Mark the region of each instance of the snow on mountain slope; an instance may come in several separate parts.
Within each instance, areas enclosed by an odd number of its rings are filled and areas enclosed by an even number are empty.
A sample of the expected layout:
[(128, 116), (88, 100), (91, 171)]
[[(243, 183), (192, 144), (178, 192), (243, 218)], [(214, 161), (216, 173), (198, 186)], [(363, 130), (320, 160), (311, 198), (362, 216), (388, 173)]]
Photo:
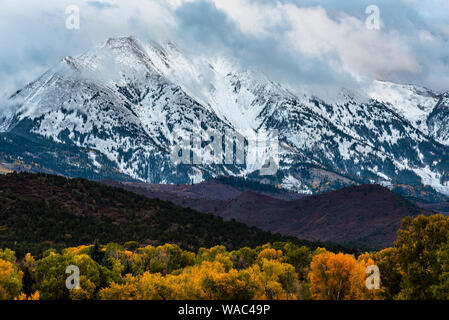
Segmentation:
[(449, 92), (442, 95), (436, 106), (432, 111), (427, 120), (427, 126), (428, 124), (430, 134), (438, 141), (443, 144), (449, 145)]
[[(374, 102), (366, 104), (327, 105), (321, 101), (315, 99), (306, 104), (298, 103), (294, 100), (275, 111), (267, 120), (267, 126), (278, 129), (281, 133), (281, 137), (303, 158), (313, 159), (317, 163), (329, 168), (342, 175), (362, 179), (387, 185), (399, 183), (401, 174), (410, 175), (411, 179), (418, 183), (422, 180), (438, 189), (440, 192), (447, 193), (449, 189), (444, 181), (446, 174), (447, 161), (442, 155), (448, 154), (446, 149), (429, 139), (407, 122), (384, 106)], [(434, 178), (429, 178), (429, 172), (434, 174)], [(428, 163), (432, 163), (432, 169), (428, 168)], [(323, 110), (327, 108), (326, 117)], [(321, 113), (316, 113), (317, 108)]]
[[(47, 139), (45, 144), (77, 147), (80, 153), (94, 149), (96, 156), (89, 153), (88, 160), (98, 173), (107, 165), (118, 172), (138, 180), (160, 183), (188, 183), (219, 175), (242, 175), (310, 193), (357, 183), (379, 183), (385, 185), (409, 185), (419, 188), (432, 188), (449, 196), (449, 149), (439, 143), (449, 136), (441, 122), (445, 120), (447, 106), (446, 99), (427, 89), (381, 82), (376, 82), (368, 97), (362, 92), (353, 92), (343, 89), (335, 99), (321, 99), (312, 95), (295, 95), (281, 85), (254, 71), (246, 70), (236, 62), (222, 57), (186, 56), (173, 44), (143, 43), (132, 38), (114, 38), (77, 57), (68, 57), (37, 80), (15, 94), (11, 99), (20, 102), (13, 117), (3, 121), (3, 127), (8, 128), (3, 135), (9, 142), (18, 138), (42, 143), (41, 136)], [(275, 176), (262, 178), (256, 174), (264, 162), (251, 166), (208, 164), (178, 166), (171, 161), (170, 152), (179, 142), (179, 136), (186, 137), (200, 129), (212, 129), (220, 133), (227, 131), (249, 137), (258, 132), (268, 132), (276, 129), (279, 133), (280, 168)], [(13, 147), (8, 145), (0, 146), (0, 153), (11, 153), (26, 158), (26, 150), (17, 150), (18, 142)], [(57, 172), (66, 173), (59, 162)]]
[(433, 91), (423, 87), (412, 85), (404, 85), (381, 81), (375, 81), (371, 88), (369, 88), (367, 92), (370, 97), (385, 104), (400, 115), (409, 121), (420, 130), (425, 133), (429, 133), (426, 122), (427, 118), (439, 101), (439, 97), (437, 93)]
[(261, 95), (272, 96), (284, 89), (259, 74), (243, 69), (236, 63), (222, 57), (214, 57), (210, 58), (200, 57), (191, 58), (183, 55), (174, 44), (169, 42), (165, 46), (155, 45), (145, 46), (149, 56), (156, 66), (159, 72), (172, 82), (180, 85), (184, 91), (215, 113), (224, 121), (240, 131), (257, 130), (262, 121), (257, 118), (264, 106), (259, 100)]
[[(105, 44), (77, 58), (67, 58), (35, 82), (16, 95), (25, 101), (16, 114), (16, 121), (8, 131), (22, 130), (26, 121), (33, 121), (29, 133), (43, 136), (58, 143), (66, 143), (97, 150), (106, 156), (111, 161), (116, 163), (120, 171), (134, 178), (153, 182), (170, 181), (180, 173), (169, 158), (172, 146), (178, 136), (188, 136), (194, 129), (191, 124), (202, 123), (206, 127), (222, 132), (229, 128), (213, 114), (186, 94), (179, 86), (172, 83), (158, 73), (157, 68), (136, 41), (131, 38), (109, 39)], [(181, 180), (198, 173), (189, 170)]]

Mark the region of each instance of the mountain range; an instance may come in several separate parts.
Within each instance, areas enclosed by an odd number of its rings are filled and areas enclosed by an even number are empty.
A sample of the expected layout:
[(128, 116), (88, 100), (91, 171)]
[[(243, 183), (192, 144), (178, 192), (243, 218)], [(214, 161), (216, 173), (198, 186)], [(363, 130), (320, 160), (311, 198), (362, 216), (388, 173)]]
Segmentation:
[[(341, 89), (337, 95), (320, 98), (312, 94), (298, 93), (254, 70), (248, 70), (232, 59), (220, 56), (210, 57), (186, 55), (172, 42), (161, 44), (136, 40), (132, 37), (110, 39), (87, 52), (75, 57), (67, 57), (36, 80), (10, 97), (6, 114), (0, 115), (0, 171), (21, 170), (45, 172), (98, 180), (105, 179), (162, 184), (182, 184), (197, 183), (219, 176), (243, 177), (304, 194), (314, 194), (359, 184), (380, 184), (406, 196), (428, 201), (445, 201), (449, 195), (449, 93), (440, 93), (418, 86), (375, 81), (370, 87), (358, 90)], [(268, 154), (267, 150), (261, 150), (262, 160), (254, 164), (227, 164), (204, 162), (197, 164), (175, 164), (171, 157), (173, 149), (181, 144), (179, 137), (187, 137), (202, 130), (212, 130), (246, 138), (243, 143), (236, 142), (235, 148), (244, 148), (251, 135), (277, 130), (279, 142), (277, 172), (269, 177), (260, 174)], [(193, 152), (205, 154), (214, 140), (207, 136)]]
[(240, 179), (232, 178), (220, 178), (193, 185), (156, 185), (130, 182), (102, 181), (103, 184), (120, 188), (154, 199), (160, 199), (204, 213), (211, 213), (229, 221), (233, 220), (268, 231), (311, 241), (338, 243), (348, 247), (376, 249), (380, 249), (393, 245), (402, 221), (407, 216), (415, 217), (421, 214), (430, 215), (434, 208), (415, 204), (382, 186), (372, 185), (351, 186), (317, 195), (304, 195), (268, 187), (262, 184), (248, 183)]

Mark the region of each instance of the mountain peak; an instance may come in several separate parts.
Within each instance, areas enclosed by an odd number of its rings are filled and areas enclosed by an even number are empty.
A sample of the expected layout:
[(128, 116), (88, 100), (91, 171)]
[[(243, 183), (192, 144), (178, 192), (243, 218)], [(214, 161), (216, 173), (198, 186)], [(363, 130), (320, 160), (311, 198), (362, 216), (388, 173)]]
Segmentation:
[(63, 61), (65, 63), (72, 69), (76, 71), (80, 71), (77, 60), (74, 58), (70, 56), (68, 56), (64, 58)]
[[(106, 42), (103, 47), (108, 48), (114, 50), (130, 50), (135, 53), (137, 52), (146, 56), (150, 53), (147, 51), (155, 51), (159, 54), (164, 56), (166, 55), (166, 51), (163, 45), (153, 40), (142, 42), (134, 37), (132, 36), (128, 36), (124, 37), (117, 37), (109, 38)], [(176, 45), (171, 42), (163, 43), (166, 47), (179, 52)]]
[(137, 55), (139, 59), (144, 58), (148, 58), (145, 50), (138, 40), (131, 36), (127, 37), (109, 38), (106, 42), (104, 46), (106, 48), (126, 54), (131, 54), (135, 56)]
[(114, 37), (108, 38), (108, 39), (105, 44), (106, 45), (112, 48), (129, 45), (130, 46), (138, 46), (138, 43), (136, 39), (132, 36), (126, 36), (124, 37)]
[[(157, 183), (187, 183), (221, 175), (242, 176), (256, 175), (269, 151), (257, 150), (259, 159), (245, 167), (237, 165), (227, 167), (219, 163), (215, 166), (205, 163), (179, 168), (170, 158), (170, 150), (179, 144), (177, 135), (190, 136), (198, 123), (223, 134), (230, 130), (232, 135), (253, 139), (256, 131), (261, 135), (276, 130), (279, 134), (279, 172), (271, 182), (282, 185), (289, 185), (294, 181), (295, 190), (312, 193), (358, 182), (391, 185), (395, 183), (410, 183), (421, 189), (428, 185), (439, 191), (449, 195), (444, 159), (448, 159), (449, 149), (436, 142), (449, 143), (449, 128), (444, 127), (446, 115), (429, 122), (429, 114), (441, 99), (424, 90), (404, 85), (381, 82), (372, 90), (375, 101), (364, 98), (364, 90), (342, 90), (337, 101), (328, 101), (321, 96), (316, 99), (308, 91), (301, 97), (255, 71), (247, 70), (240, 62), (221, 56), (193, 56), (177, 49), (173, 44), (141, 41), (131, 37), (112, 37), (81, 56), (66, 57), (58, 67), (50, 70), (20, 93), (21, 104), (10, 127), (21, 137), (27, 137), (31, 141), (46, 138), (45, 143), (50, 144), (54, 142), (73, 147), (74, 152), (84, 154), (83, 163), (73, 162), (80, 157), (67, 156), (67, 160), (48, 159), (49, 167), (53, 172), (71, 175), (76, 165), (84, 169), (83, 176), (91, 176), (92, 171), (105, 179), (109, 176), (99, 168), (107, 168), (112, 175), (118, 172), (136, 180)], [(0, 148), (35, 163), (35, 158), (30, 158), (29, 148), (3, 144)], [(436, 123), (441, 130), (428, 130), (427, 123)], [(49, 157), (43, 148), (32, 154)], [(21, 139), (17, 144), (24, 145)]]
[(371, 87), (367, 91), (368, 95), (373, 99), (383, 103), (393, 111), (409, 121), (417, 128), (423, 132), (428, 134), (428, 129), (426, 125), (426, 120), (438, 102), (440, 98), (436, 92), (421, 86), (406, 84), (399, 84), (386, 81), (375, 81)]

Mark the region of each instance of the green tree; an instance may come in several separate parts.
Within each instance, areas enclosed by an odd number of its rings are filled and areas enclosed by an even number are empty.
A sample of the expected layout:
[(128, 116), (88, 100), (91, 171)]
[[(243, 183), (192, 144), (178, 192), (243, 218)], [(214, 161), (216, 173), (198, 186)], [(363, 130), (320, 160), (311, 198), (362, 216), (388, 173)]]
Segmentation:
[(441, 257), (438, 256), (438, 251), (448, 242), (449, 228), (449, 219), (441, 214), (428, 216), (421, 215), (414, 219), (409, 217), (404, 219), (395, 244), (397, 261), (399, 270), (402, 275), (401, 290), (397, 297), (400, 299), (423, 300), (436, 298), (434, 295), (434, 287), (439, 284), (442, 272)]
[[(37, 287), (40, 292), (41, 299), (48, 300), (64, 300), (84, 297), (89, 299), (93, 298), (100, 288), (105, 287), (113, 281), (120, 282), (121, 278), (120, 274), (116, 274), (112, 271), (100, 265), (89, 256), (84, 254), (76, 255), (64, 255), (51, 253), (50, 255), (38, 261), (36, 269), (36, 275)], [(75, 289), (71, 291), (66, 288), (66, 279), (70, 275), (66, 273), (66, 268), (71, 265), (77, 266), (80, 271), (80, 285), (82, 294), (77, 293)]]
[(0, 300), (8, 300), (16, 298), (20, 294), (22, 286), (22, 278), (23, 274), (12, 262), (0, 259)]

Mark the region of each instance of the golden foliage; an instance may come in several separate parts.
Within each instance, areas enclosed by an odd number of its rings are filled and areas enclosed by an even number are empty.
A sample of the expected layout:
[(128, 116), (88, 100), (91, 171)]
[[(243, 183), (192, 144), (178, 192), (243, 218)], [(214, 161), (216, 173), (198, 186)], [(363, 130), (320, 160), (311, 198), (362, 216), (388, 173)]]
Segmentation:
[(40, 300), (40, 296), (39, 291), (36, 291), (29, 296), (28, 296), (24, 293), (22, 293), (17, 297), (13, 300)]
[(366, 288), (366, 270), (369, 265), (374, 265), (374, 261), (367, 255), (361, 255), (357, 261), (352, 255), (340, 253), (336, 254), (329, 252), (324, 252), (313, 257), (309, 277), (311, 284), (311, 293), (313, 298), (319, 300), (358, 300), (373, 299), (376, 297), (374, 292)]
[(9, 261), (7, 261), (0, 259), (0, 300), (10, 300), (16, 298), (20, 294), (22, 286), (22, 278), (23, 274), (14, 264)]
[[(196, 253), (186, 251), (172, 244), (139, 248), (137, 243), (130, 242), (124, 246), (112, 243), (105, 246), (80, 246), (59, 251), (52, 249), (46, 250), (39, 260), (28, 253), (17, 261), (14, 251), (0, 248), (0, 299), (32, 300), (43, 299), (61, 299), (84, 300), (100, 299), (109, 300), (278, 300), (302, 299), (335, 300), (416, 299), (449, 299), (449, 219), (441, 214), (428, 217), (405, 218), (394, 247), (375, 252), (362, 254), (357, 257), (342, 253), (333, 253), (321, 248), (314, 250), (289, 243), (268, 244), (253, 249), (245, 247), (235, 251), (229, 251), (223, 246), (216, 246), (208, 249), (202, 248)], [(80, 289), (68, 290), (66, 286), (66, 268), (71, 265), (78, 266), (80, 273)], [(372, 279), (367, 272), (369, 266), (377, 266), (380, 271), (380, 290), (367, 289)]]

